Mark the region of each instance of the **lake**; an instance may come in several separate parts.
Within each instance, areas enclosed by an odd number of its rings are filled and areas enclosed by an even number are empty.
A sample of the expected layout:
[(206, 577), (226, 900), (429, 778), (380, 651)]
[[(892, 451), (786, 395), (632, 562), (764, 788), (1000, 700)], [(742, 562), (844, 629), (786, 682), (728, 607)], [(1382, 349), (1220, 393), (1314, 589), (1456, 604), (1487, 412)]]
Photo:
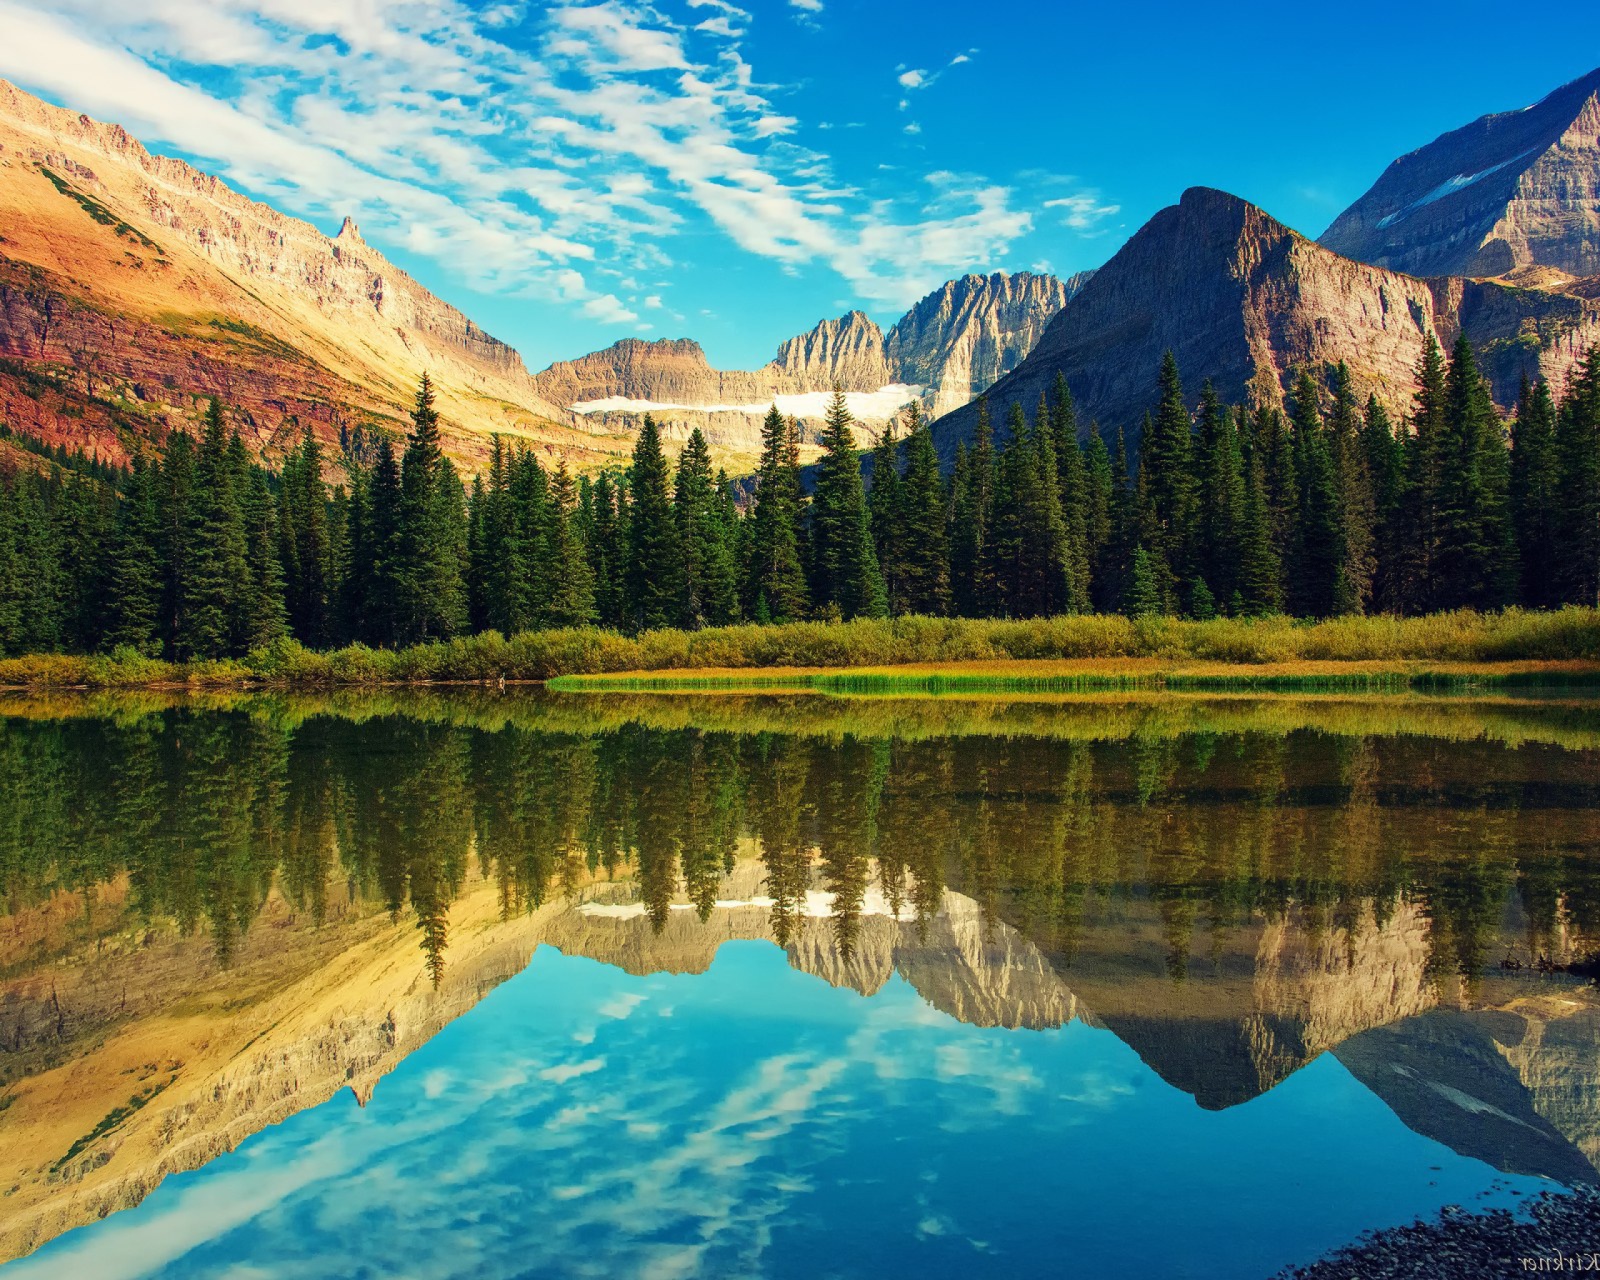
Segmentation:
[(1600, 1181), (1600, 996), (1585, 967), (1600, 946), (1600, 703), (1566, 698), (589, 696), (512, 692), (10, 698), (0, 705), (0, 1277), (1065, 1277), (1261, 1277), (1448, 1205), (1484, 1208)]

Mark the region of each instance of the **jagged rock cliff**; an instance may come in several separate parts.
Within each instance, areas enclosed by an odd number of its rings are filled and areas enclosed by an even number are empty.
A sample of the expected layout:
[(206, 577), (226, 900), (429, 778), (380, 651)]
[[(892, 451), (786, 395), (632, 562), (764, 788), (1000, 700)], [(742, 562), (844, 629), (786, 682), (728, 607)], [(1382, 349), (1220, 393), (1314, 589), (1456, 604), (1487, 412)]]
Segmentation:
[(1417, 275), (1500, 276), (1531, 266), (1551, 267), (1577, 277), (1600, 275), (1600, 74), (1600, 69), (1555, 91), (1530, 108), (1488, 115), (1394, 161), (1369, 191), (1335, 220), (1321, 238), (1322, 245), (1346, 256)]
[(1063, 281), (1049, 275), (996, 273), (986, 276), (968, 275), (950, 282), (918, 302), (892, 329), (887, 340), (887, 359), (894, 381), (924, 387), (923, 407), (935, 417), (963, 406), (1018, 366), (1034, 348), (1052, 317), (1079, 291), (1093, 272), (1078, 273)]
[(836, 384), (848, 393), (852, 413), (866, 426), (860, 440), (868, 445), (885, 420), (913, 399), (932, 417), (966, 403), (1024, 360), (1051, 318), (1093, 273), (1079, 273), (1064, 281), (1046, 275), (997, 273), (952, 280), (917, 303), (886, 335), (870, 317), (856, 309), (781, 343), (774, 361), (752, 372), (713, 369), (698, 344), (688, 339), (624, 340), (604, 350), (552, 365), (535, 377), (540, 396), (553, 403), (577, 409), (590, 427), (618, 432), (631, 431), (646, 410), (662, 416), (684, 436), (694, 425), (730, 450), (758, 454), (760, 421), (771, 402), (802, 421), (803, 440), (814, 439), (828, 394)]
[[(1136, 429), (1144, 412), (1154, 406), (1156, 374), (1164, 351), (1173, 350), (1197, 399), (1201, 378), (1211, 378), (1224, 400), (1281, 403), (1295, 370), (1348, 362), (1360, 397), (1373, 393), (1403, 415), (1415, 390), (1414, 371), (1430, 331), (1447, 348), (1464, 329), (1479, 352), (1501, 404), (1513, 402), (1522, 373), (1542, 374), (1558, 385), (1589, 345), (1600, 339), (1600, 305), (1577, 294), (1450, 278), (1423, 280), (1341, 257), (1290, 230), (1258, 208), (1223, 192), (1197, 187), (1150, 220), (1058, 314), (1022, 365), (987, 393), (998, 425), (1014, 401), (1030, 412), (1063, 372), (1077, 402), (1081, 422)], [(977, 410), (971, 406), (942, 418), (934, 432), (945, 455), (970, 434)]]
[(895, 377), (886, 354), (884, 336), (878, 324), (856, 309), (837, 319), (820, 321), (812, 330), (783, 342), (768, 369), (792, 381), (798, 391), (826, 391), (836, 383), (852, 391), (871, 391), (906, 379)]
[(250, 444), (270, 452), (279, 433), (311, 424), (332, 440), (340, 425), (401, 420), (423, 369), (433, 373), (456, 452), (473, 457), (491, 430), (511, 431), (583, 454), (586, 445), (571, 414), (539, 398), (519, 356), (390, 263), (364, 241), (349, 218), (335, 238), (239, 194), (218, 179), (177, 160), (153, 155), (121, 128), (56, 108), (0, 80), (0, 355), (14, 364), (0, 376), (0, 405), (14, 426), (120, 457), (127, 432), (149, 432), (192, 419), (211, 394), (238, 408)]

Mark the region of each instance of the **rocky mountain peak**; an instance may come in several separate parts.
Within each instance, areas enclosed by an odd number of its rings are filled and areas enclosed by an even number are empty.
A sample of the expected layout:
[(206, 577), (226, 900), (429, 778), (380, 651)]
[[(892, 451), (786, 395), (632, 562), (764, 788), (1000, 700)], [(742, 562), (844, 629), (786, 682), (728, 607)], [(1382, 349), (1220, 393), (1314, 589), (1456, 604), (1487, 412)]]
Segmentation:
[(876, 390), (892, 381), (885, 353), (884, 336), (880, 326), (862, 311), (853, 309), (837, 319), (821, 321), (806, 333), (782, 342), (769, 368), (779, 375), (795, 380), (802, 391), (827, 390), (835, 383), (851, 388)]
[[(1081, 423), (1136, 430), (1143, 413), (1154, 405), (1156, 372), (1167, 349), (1173, 351), (1197, 398), (1202, 376), (1210, 379), (1225, 402), (1281, 404), (1296, 370), (1348, 363), (1360, 399), (1374, 393), (1397, 414), (1405, 413), (1415, 389), (1414, 372), (1430, 332), (1446, 347), (1464, 330), (1477, 348), (1500, 403), (1511, 402), (1522, 373), (1544, 376), (1559, 385), (1579, 352), (1600, 336), (1600, 305), (1575, 294), (1453, 278), (1421, 279), (1340, 256), (1294, 232), (1260, 209), (1227, 192), (1196, 187), (1156, 215), (1061, 309), (1026, 360), (987, 392), (996, 423), (1003, 423), (1011, 402), (1030, 412), (1061, 373), (1077, 401)], [(976, 410), (965, 409), (942, 418), (934, 433), (946, 457), (971, 430)], [(1523, 334), (1543, 334), (1531, 347)]]
[(1394, 161), (1365, 195), (1337, 218), (1320, 239), (1325, 246), (1344, 255), (1418, 275), (1503, 276), (1531, 265), (1555, 268), (1573, 276), (1600, 275), (1600, 69), (1558, 89), (1528, 108), (1488, 115)]
[(346, 215), (343, 220), (335, 239), (344, 242), (365, 243), (362, 239), (357, 224), (351, 216)]

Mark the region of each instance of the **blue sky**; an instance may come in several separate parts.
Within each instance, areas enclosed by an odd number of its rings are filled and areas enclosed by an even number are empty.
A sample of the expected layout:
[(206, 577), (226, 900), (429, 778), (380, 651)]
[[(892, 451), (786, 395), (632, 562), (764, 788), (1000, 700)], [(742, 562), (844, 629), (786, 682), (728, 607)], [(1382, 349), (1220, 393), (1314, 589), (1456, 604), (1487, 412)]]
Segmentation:
[(1483, 1208), (1551, 1185), (1530, 1177), (1508, 1177), (1414, 1133), (1329, 1054), (1247, 1104), (1212, 1113), (1162, 1081), (1110, 1032), (1077, 1023), (1047, 1032), (971, 1028), (935, 1011), (898, 975), (869, 999), (791, 969), (782, 950), (763, 942), (724, 943), (706, 974), (637, 976), (540, 947), (531, 965), (381, 1078), (365, 1110), (347, 1092), (264, 1130), (195, 1172), (168, 1178), (140, 1205), (68, 1234), (2, 1272), (10, 1280), (92, 1275), (100, 1280), (320, 1280), (399, 1275), (473, 1278), (766, 1276), (778, 1280), (908, 1274), (930, 1279), (1139, 1275), (1236, 1280), (1313, 1258), (1369, 1229), (1434, 1215), (1447, 1202)]
[(1046, 269), (1062, 274), (1100, 264), (1148, 217), (1194, 183), (1222, 187), (1257, 202), (1297, 229), (1316, 235), (1398, 155), (1487, 111), (1523, 106), (1600, 63), (1600, 5), (1566, 4), (1535, 39), (1497, 3), (1133, 5), (953, 0), (575, 0), (567, 5), (476, 0), (0, 0), (0, 74), (59, 103), (122, 123), (157, 149), (181, 155), (331, 232), (349, 212), (372, 243), (540, 367), (628, 336), (699, 338), (716, 365), (753, 368), (786, 336), (857, 305), (887, 325), (921, 294), (962, 271)]

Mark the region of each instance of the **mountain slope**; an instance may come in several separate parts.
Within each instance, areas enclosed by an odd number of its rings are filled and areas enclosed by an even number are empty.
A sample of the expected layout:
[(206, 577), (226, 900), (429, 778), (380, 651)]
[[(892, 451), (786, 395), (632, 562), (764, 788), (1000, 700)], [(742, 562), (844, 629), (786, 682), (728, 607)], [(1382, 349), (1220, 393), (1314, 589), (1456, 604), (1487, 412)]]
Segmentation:
[[(987, 393), (998, 425), (1014, 401), (1030, 412), (1062, 372), (1077, 400), (1081, 421), (1136, 430), (1143, 413), (1154, 405), (1156, 372), (1164, 351), (1173, 350), (1197, 397), (1201, 377), (1210, 377), (1225, 400), (1281, 403), (1294, 370), (1349, 363), (1360, 398), (1375, 394), (1395, 411), (1404, 412), (1415, 389), (1414, 371), (1429, 331), (1447, 348), (1463, 329), (1478, 349), (1501, 404), (1513, 401), (1522, 373), (1542, 374), (1559, 384), (1586, 348), (1600, 338), (1600, 304), (1575, 294), (1450, 278), (1423, 280), (1344, 258), (1286, 228), (1254, 205), (1219, 191), (1196, 187), (1141, 228), (1057, 315), (1025, 362)], [(974, 405), (942, 418), (934, 432), (946, 457), (971, 433), (977, 410)]]
[(0, 80), (0, 360), (0, 411), (16, 428), (119, 457), (139, 434), (161, 434), (169, 424), (192, 420), (213, 393), (237, 407), (251, 444), (268, 454), (308, 423), (328, 439), (363, 421), (398, 424), (424, 368), (436, 379), (453, 450), (468, 458), (482, 452), (489, 430), (512, 432), (577, 453), (599, 456), (605, 446), (578, 433), (570, 414), (539, 398), (519, 356), (407, 276), (366, 243), (348, 218), (336, 238), (230, 190), (223, 182), (176, 160), (153, 155), (121, 129), (51, 106)]
[(1394, 161), (1366, 194), (1336, 219), (1320, 240), (1324, 246), (1343, 255), (1417, 275), (1502, 276), (1525, 267), (1550, 267), (1576, 277), (1600, 275), (1600, 70), (1596, 70), (1523, 110), (1488, 115)]
[(628, 338), (602, 351), (552, 365), (534, 378), (541, 397), (578, 412), (588, 424), (627, 431), (646, 410), (667, 415), (671, 437), (697, 425), (723, 447), (758, 452), (760, 420), (771, 402), (803, 421), (803, 440), (815, 435), (829, 391), (838, 383), (847, 393), (853, 414), (868, 426), (865, 436), (910, 400), (918, 400), (931, 416), (959, 407), (1021, 363), (1055, 314), (1093, 273), (1082, 272), (1063, 281), (1047, 275), (994, 273), (988, 276), (969, 275), (947, 283), (921, 300), (885, 335), (875, 321), (856, 309), (782, 342), (773, 360), (756, 371), (725, 371), (712, 368), (698, 344), (688, 339), (645, 341)]

